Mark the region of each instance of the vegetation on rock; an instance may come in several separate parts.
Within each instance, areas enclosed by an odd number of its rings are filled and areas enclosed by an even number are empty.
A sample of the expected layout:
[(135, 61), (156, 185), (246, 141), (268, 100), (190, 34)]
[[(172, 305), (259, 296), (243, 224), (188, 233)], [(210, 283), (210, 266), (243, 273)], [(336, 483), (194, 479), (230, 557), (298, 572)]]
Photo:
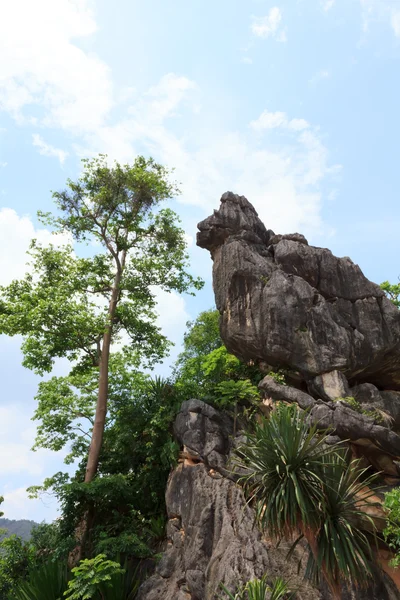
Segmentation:
[(341, 582), (362, 582), (371, 575), (371, 565), (372, 556), (369, 535), (374, 529), (374, 523), (362, 509), (367, 505), (372, 493), (368, 487), (374, 481), (374, 476), (368, 476), (357, 460), (348, 460), (342, 444), (326, 445), (327, 434), (319, 433), (315, 425), (310, 426), (307, 413), (298, 411), (294, 406), (280, 405), (270, 416), (254, 426), (254, 432), (248, 434), (246, 440), (238, 449), (236, 464), (245, 475), (240, 476), (250, 502), (256, 502), (257, 519), (262, 529), (275, 539), (290, 538), (301, 532), (295, 543), (304, 537), (309, 545), (308, 575), (318, 580), (322, 573), (335, 598), (341, 598)]

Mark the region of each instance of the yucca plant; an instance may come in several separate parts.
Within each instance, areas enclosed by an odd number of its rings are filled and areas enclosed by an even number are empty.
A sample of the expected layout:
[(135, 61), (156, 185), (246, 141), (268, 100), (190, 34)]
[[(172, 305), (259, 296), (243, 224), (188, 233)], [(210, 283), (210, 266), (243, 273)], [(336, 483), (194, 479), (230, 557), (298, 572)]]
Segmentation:
[(68, 573), (66, 565), (54, 562), (48, 562), (30, 572), (27, 581), (20, 583), (18, 587), (13, 594), (12, 600), (59, 600), (63, 598), (63, 594), (67, 590), (68, 580)]
[(280, 577), (275, 578), (270, 585), (267, 582), (266, 574), (262, 578), (249, 581), (237, 591), (234, 596), (222, 583), (221, 587), (230, 600), (290, 600), (293, 596), (295, 592), (291, 588), (288, 582)]
[(284, 537), (292, 538), (295, 533), (300, 533), (294, 545), (304, 536), (307, 540), (310, 550), (307, 574), (315, 577), (318, 572), (324, 576), (335, 598), (340, 598), (340, 580), (363, 582), (370, 574), (371, 549), (365, 530), (373, 528), (373, 522), (361, 510), (372, 494), (368, 488), (374, 477), (367, 477), (365, 469), (361, 469), (357, 460), (348, 464), (342, 444), (327, 446), (326, 441), (327, 433), (317, 431), (316, 426), (309, 423), (308, 415), (285, 405), (280, 405), (267, 420), (262, 420), (237, 451), (237, 465), (245, 472), (241, 478), (248, 500), (254, 503), (259, 524), (270, 535), (278, 540)]
[(318, 508), (323, 498), (323, 483), (321, 475), (328, 458), (334, 454), (333, 447), (327, 447), (324, 442), (324, 436), (317, 435), (316, 425), (310, 427), (306, 414), (284, 405), (273, 411), (269, 419), (263, 419), (255, 425), (254, 432), (247, 435), (247, 441), (237, 449), (236, 465), (245, 472), (240, 481), (244, 486), (249, 502), (254, 500), (259, 524), (278, 540), (284, 535), (290, 535), (297, 530), (300, 522), (306, 527), (314, 528), (318, 526), (320, 517)]
[(340, 581), (363, 583), (371, 576), (371, 567), (372, 553), (367, 531), (374, 531), (375, 526), (372, 518), (362, 510), (368, 505), (372, 506), (371, 497), (375, 491), (369, 486), (374, 483), (375, 475), (368, 476), (366, 468), (361, 468), (359, 460), (346, 461), (340, 451), (332, 455), (324, 468), (324, 498), (320, 508), (320, 514), (321, 523), (315, 539), (316, 552), (310, 554), (306, 572), (316, 580), (321, 572), (332, 588), (336, 588), (336, 593), (340, 598)]

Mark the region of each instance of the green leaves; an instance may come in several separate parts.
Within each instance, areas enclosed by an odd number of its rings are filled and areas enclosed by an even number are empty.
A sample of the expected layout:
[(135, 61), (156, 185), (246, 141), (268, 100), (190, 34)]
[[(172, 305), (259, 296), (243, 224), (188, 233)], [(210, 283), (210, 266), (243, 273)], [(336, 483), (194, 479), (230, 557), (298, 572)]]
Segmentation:
[(397, 567), (400, 565), (400, 487), (396, 487), (385, 494), (384, 505), (387, 516), (387, 520), (386, 527), (383, 533), (386, 541), (391, 549), (395, 552), (395, 556), (391, 562), (392, 566)]
[(64, 592), (66, 591), (68, 578), (67, 568), (65, 564), (56, 562), (48, 562), (37, 568), (32, 568), (29, 573), (27, 581), (20, 583), (17, 587), (12, 596), (12, 600), (62, 600)]
[(233, 380), (223, 381), (216, 385), (215, 390), (218, 397), (217, 404), (220, 408), (231, 406), (241, 401), (254, 401), (260, 398), (259, 392), (257, 387), (253, 385), (249, 379), (234, 381)]
[(227, 596), (229, 600), (289, 600), (294, 597), (295, 591), (291, 588), (290, 584), (280, 577), (274, 579), (271, 584), (268, 584), (266, 574), (262, 578), (251, 580), (241, 587), (234, 595), (221, 583), (221, 587)]
[(91, 559), (86, 559), (81, 561), (78, 566), (72, 569), (73, 577), (68, 583), (68, 589), (64, 592), (64, 596), (70, 600), (92, 600), (103, 585), (111, 585), (113, 576), (124, 573), (119, 564), (113, 561), (107, 560), (105, 555), (100, 554)]
[(281, 404), (271, 415), (270, 419), (257, 424), (253, 433), (247, 435), (247, 441), (238, 449), (236, 463), (245, 473), (241, 478), (248, 499), (255, 502), (257, 519), (263, 529), (276, 539), (290, 535), (300, 530), (311, 545), (308, 574), (314, 576), (324, 573), (328, 582), (338, 586), (340, 580), (357, 581), (366, 579), (370, 574), (371, 551), (368, 536), (374, 529), (374, 523), (362, 510), (370, 501), (372, 493), (369, 488), (375, 478), (367, 476), (366, 470), (360, 468), (358, 461), (348, 462), (341, 445), (328, 446), (325, 442), (326, 434), (319, 434), (315, 426), (310, 426), (307, 414)]
[(400, 283), (396, 284), (390, 284), (388, 280), (380, 284), (381, 289), (385, 292), (387, 297), (390, 299), (397, 308), (400, 308)]
[(278, 538), (283, 534), (295, 531), (300, 521), (309, 526), (315, 526), (318, 522), (317, 507), (322, 498), (321, 483), (321, 473), (326, 455), (332, 454), (332, 450), (325, 448), (322, 437), (316, 436), (316, 426), (310, 428), (305, 414), (282, 406), (271, 414), (271, 418), (255, 425), (254, 433), (247, 435), (247, 441), (238, 450), (237, 464), (247, 471), (242, 480), (249, 498), (257, 501), (257, 516), (262, 526), (266, 528), (273, 537)]

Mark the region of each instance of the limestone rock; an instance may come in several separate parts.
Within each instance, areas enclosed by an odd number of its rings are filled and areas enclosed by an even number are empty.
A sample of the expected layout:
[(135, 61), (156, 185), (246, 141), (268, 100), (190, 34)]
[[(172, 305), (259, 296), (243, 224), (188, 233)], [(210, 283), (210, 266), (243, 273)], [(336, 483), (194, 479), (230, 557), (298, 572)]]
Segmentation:
[(335, 371), (324, 373), (315, 377), (312, 382), (309, 383), (309, 387), (322, 399), (328, 401), (333, 401), (339, 398), (344, 398), (350, 395), (350, 389), (347, 380), (341, 371)]
[[(220, 582), (233, 592), (237, 585), (265, 574), (271, 580), (280, 575), (301, 589), (295, 600), (332, 600), (329, 591), (323, 588), (319, 590), (303, 581), (302, 570), (298, 575), (298, 559), (302, 553), (301, 548), (289, 561), (286, 556), (291, 544), (283, 542), (278, 546), (261, 536), (254, 522), (254, 511), (246, 504), (241, 488), (226, 476), (225, 466), (219, 471), (219, 465), (226, 465), (232, 443), (232, 426), (229, 418), (200, 401), (192, 400), (183, 404), (175, 424), (175, 433), (182, 448), (186, 449), (183, 460), (170, 476), (166, 493), (168, 545), (155, 572), (140, 588), (137, 600), (217, 600), (221, 595)], [(398, 600), (400, 596), (390, 580), (379, 571), (368, 589), (343, 591), (343, 598), (347, 600)], [(193, 463), (188, 456), (196, 457), (199, 462)]]
[(254, 208), (245, 197), (228, 192), (222, 196), (220, 209), (199, 224), (197, 244), (210, 250), (213, 261), (213, 279), (216, 304), (221, 316), (221, 335), (229, 351), (246, 360), (258, 360), (274, 366), (300, 371), (306, 381), (328, 372), (341, 371), (352, 384), (369, 382), (382, 389), (400, 390), (400, 313), (385, 296), (380, 287), (369, 281), (349, 258), (337, 258), (327, 249), (309, 246), (304, 238), (298, 234), (277, 236), (263, 225)]

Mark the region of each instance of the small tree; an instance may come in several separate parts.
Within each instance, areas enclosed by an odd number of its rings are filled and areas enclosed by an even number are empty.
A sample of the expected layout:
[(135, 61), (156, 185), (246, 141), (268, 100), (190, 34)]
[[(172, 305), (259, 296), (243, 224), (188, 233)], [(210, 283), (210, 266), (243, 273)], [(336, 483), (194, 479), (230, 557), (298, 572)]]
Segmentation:
[(79, 565), (72, 569), (73, 577), (68, 583), (68, 589), (64, 592), (64, 596), (68, 597), (68, 600), (91, 600), (97, 596), (104, 600), (104, 596), (100, 588), (105, 585), (108, 586), (112, 584), (112, 580), (115, 575), (122, 574), (124, 571), (116, 561), (107, 560), (105, 555), (101, 554), (91, 559), (82, 560)]
[[(113, 343), (120, 341), (126, 364), (136, 365), (142, 357), (150, 363), (161, 359), (166, 353), (169, 343), (155, 324), (156, 287), (169, 292), (174, 290), (180, 293), (201, 288), (202, 282), (186, 272), (188, 262), (184, 232), (177, 225), (178, 217), (169, 209), (158, 210), (158, 204), (178, 193), (176, 185), (169, 182), (169, 171), (152, 160), (138, 157), (132, 165), (107, 165), (105, 155), (91, 160), (84, 160), (83, 174), (76, 182), (68, 180), (66, 191), (53, 193), (59, 214), (39, 213), (41, 220), (59, 232), (67, 233), (76, 242), (92, 243), (101, 250), (88, 258), (77, 257), (70, 245), (59, 249), (52, 246), (44, 248), (33, 242), (30, 250), (31, 270), (24, 278), (0, 289), (0, 333), (23, 336), (24, 365), (40, 374), (51, 371), (55, 357), (65, 357), (74, 363), (72, 374), (95, 369), (98, 373), (98, 392), (84, 481), (91, 482), (96, 475), (102, 445), (107, 408), (110, 355)], [(75, 561), (81, 557), (80, 549), (88, 523), (77, 530), (78, 548)]]
[(380, 288), (385, 292), (387, 296), (393, 303), (397, 308), (400, 308), (400, 283), (396, 284), (390, 284), (389, 281), (384, 281), (386, 282), (381, 283)]

